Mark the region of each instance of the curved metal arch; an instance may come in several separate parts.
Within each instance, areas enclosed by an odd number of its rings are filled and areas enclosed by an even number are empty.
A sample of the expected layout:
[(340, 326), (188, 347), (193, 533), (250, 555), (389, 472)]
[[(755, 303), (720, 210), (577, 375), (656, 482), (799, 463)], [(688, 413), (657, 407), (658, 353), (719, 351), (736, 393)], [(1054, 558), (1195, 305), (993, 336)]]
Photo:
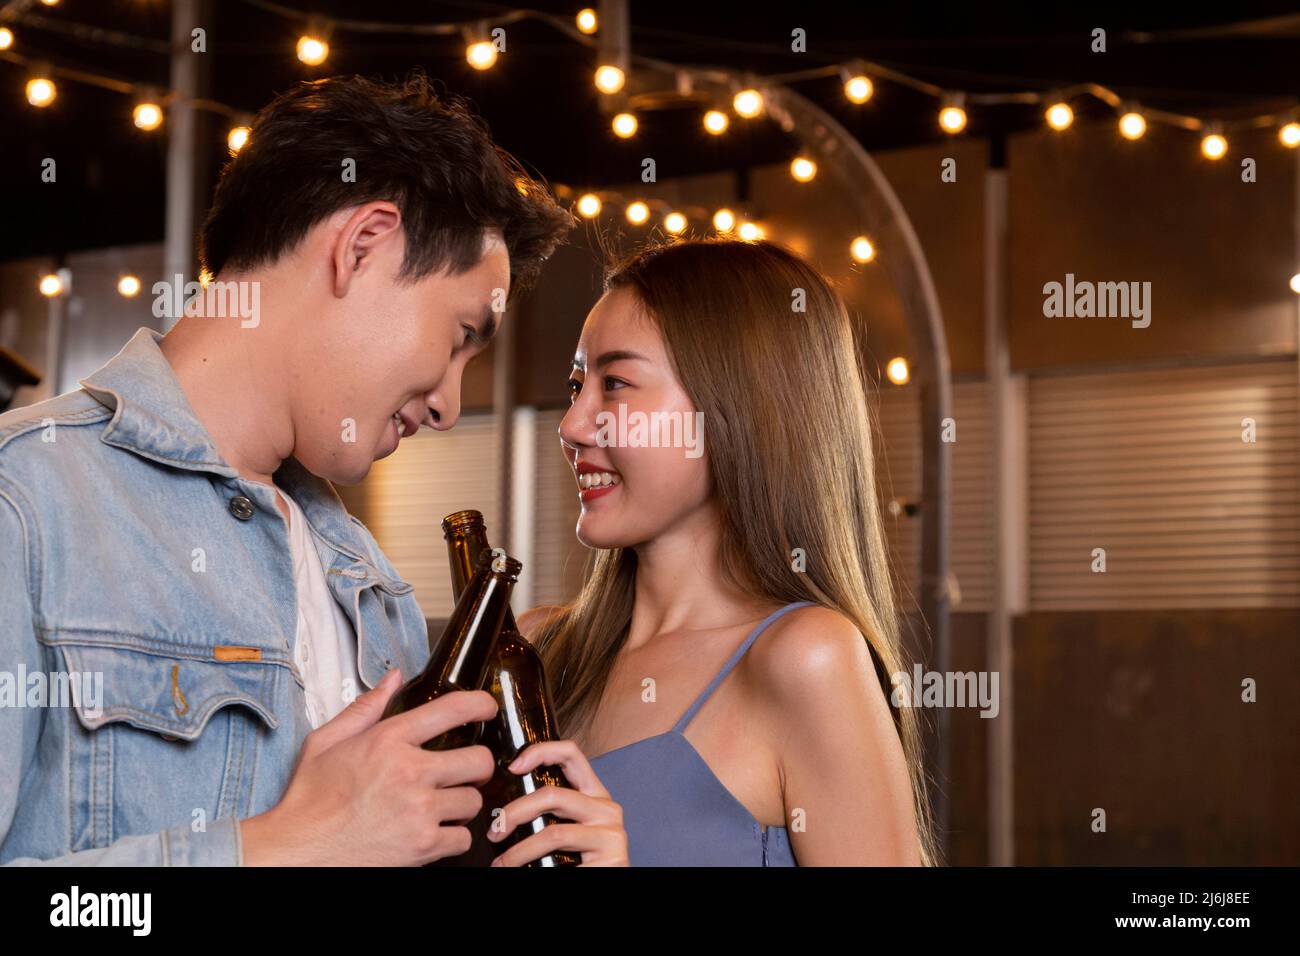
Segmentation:
[[(948, 443), (942, 441), (943, 420), (953, 415), (950, 364), (941, 311), (928, 262), (905, 209), (883, 172), (859, 142), (826, 111), (789, 87), (778, 85), (764, 88), (766, 106), (785, 132), (797, 134), (852, 201), (873, 238), (885, 252), (881, 259), (903, 303), (904, 314), (915, 355), (913, 365), (921, 398), (922, 495), (921, 610), (931, 636), (929, 668), (945, 673), (951, 670), (949, 566), (950, 518), (950, 457)], [(940, 843), (947, 844), (948, 802), (944, 789), (948, 780), (949, 712), (939, 707), (928, 756), (936, 787), (931, 797)]]

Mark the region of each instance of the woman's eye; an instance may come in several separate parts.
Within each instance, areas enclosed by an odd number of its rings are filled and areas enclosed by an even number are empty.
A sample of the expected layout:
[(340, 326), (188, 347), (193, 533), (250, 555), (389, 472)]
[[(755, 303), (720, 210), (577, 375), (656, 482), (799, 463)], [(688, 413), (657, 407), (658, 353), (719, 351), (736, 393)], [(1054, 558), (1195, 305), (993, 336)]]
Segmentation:
[(575, 378), (570, 378), (568, 381), (568, 385), (571, 401), (580, 393), (582, 386), (582, 382)]
[(606, 391), (614, 390), (627, 385), (623, 380), (608, 376), (604, 380), (604, 387)]

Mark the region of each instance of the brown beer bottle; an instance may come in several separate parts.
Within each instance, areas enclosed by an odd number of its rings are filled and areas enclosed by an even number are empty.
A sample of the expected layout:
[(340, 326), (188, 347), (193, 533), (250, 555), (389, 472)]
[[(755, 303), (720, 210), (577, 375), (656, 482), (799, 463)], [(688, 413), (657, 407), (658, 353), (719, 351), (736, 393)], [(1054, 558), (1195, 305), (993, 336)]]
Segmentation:
[[(540, 656), (518, 630), (512, 613), (508, 609), (482, 688), (492, 693), (499, 707), (495, 720), (484, 723), (479, 742), (489, 747), (497, 760), (493, 778), (479, 788), (484, 797), (483, 810), (469, 826), (473, 843), (469, 852), (446, 860), (447, 865), (486, 866), (506, 849), (557, 821), (550, 813), (520, 826), (498, 844), (485, 840), (494, 818), (492, 812), (515, 799), (547, 785), (569, 787), (559, 766), (543, 765), (526, 774), (517, 774), (506, 768), (527, 747), (542, 741), (560, 739), (553, 703)], [(470, 572), (485, 553), (491, 554), (482, 513), (469, 509), (448, 515), (442, 522), (448, 549), (453, 593), (458, 599), (470, 583)], [(534, 867), (573, 866), (580, 864), (580, 853), (557, 851), (527, 864)]]
[[(441, 636), (433, 647), (426, 667), (393, 695), (384, 711), (383, 718), (407, 711), (452, 691), (482, 689), (509, 609), (509, 599), (521, 567), (520, 562), (502, 553), (484, 552), (476, 563), (477, 569), (465, 588)], [(470, 723), (453, 728), (422, 744), (427, 750), (446, 750), (474, 745), (482, 724)]]

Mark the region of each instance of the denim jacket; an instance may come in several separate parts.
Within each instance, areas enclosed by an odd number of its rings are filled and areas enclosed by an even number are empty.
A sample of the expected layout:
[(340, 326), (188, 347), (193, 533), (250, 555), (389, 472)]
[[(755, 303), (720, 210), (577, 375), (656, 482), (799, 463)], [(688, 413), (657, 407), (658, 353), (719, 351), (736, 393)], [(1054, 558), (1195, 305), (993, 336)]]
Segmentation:
[[(108, 364), (81, 382), (81, 389), (0, 416), (0, 863), (235, 865), (243, 863), (238, 821), (271, 809), (281, 797), (310, 724), (292, 646), (296, 632), (296, 595), (287, 532), (271, 486), (242, 479), (219, 455), (157, 344), (161, 335), (143, 327)], [(394, 665), (411, 677), (427, 659), (426, 625), (410, 584), (402, 581), (363, 525), (348, 514), (331, 486), (290, 458), (273, 477), (304, 511), (332, 593), (354, 625), (361, 681), (370, 688)]]

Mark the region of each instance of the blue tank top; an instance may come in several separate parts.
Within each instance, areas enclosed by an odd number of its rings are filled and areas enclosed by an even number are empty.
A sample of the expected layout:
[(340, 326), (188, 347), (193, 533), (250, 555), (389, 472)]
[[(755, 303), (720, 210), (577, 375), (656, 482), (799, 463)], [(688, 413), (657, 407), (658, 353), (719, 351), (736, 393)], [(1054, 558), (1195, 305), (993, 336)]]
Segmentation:
[(622, 806), (631, 866), (797, 866), (786, 827), (764, 827), (723, 784), (683, 733), (696, 713), (770, 623), (790, 611), (813, 602), (794, 602), (776, 611), (759, 623), (670, 731), (632, 743), (593, 758), (589, 762), (613, 799)]

